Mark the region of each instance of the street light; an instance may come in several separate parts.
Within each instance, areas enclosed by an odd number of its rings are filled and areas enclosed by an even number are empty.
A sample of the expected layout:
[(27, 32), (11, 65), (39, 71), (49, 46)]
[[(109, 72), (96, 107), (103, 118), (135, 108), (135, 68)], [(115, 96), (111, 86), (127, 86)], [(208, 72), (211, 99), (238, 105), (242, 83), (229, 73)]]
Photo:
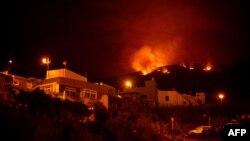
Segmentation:
[(63, 64), (66, 69), (67, 62), (65, 61), (63, 61)]
[(46, 76), (48, 79), (49, 73), (49, 64), (51, 63), (48, 57), (46, 57), (42, 59), (42, 63), (47, 65), (47, 69)]
[(8, 72), (9, 74), (11, 70), (11, 66), (13, 62), (12, 60), (9, 60), (9, 65)]
[(63, 61), (64, 69), (63, 68), (64, 77), (67, 75), (65, 74), (67, 62), (65, 61)]
[(219, 100), (220, 98), (221, 104), (224, 98), (224, 94), (220, 93), (218, 96)]
[(132, 82), (128, 80), (126, 81), (125, 82), (125, 87), (127, 88), (131, 88), (132, 86)]

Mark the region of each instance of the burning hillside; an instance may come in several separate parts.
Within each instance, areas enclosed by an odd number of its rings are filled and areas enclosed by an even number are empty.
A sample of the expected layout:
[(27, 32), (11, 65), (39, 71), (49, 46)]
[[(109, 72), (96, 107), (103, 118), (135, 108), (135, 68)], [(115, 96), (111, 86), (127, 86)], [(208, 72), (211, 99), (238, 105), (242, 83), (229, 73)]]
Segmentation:
[(140, 71), (144, 74), (146, 74), (150, 72), (156, 68), (157, 67), (161, 66), (165, 64), (164, 59), (163, 61), (164, 55), (162, 53), (155, 50), (150, 46), (144, 46), (138, 50), (133, 56), (132, 63), (132, 68), (136, 70), (136, 71)]
[(131, 62), (132, 68), (136, 71), (141, 71), (144, 75), (149, 73), (156, 69), (156, 68), (167, 65), (177, 62), (176, 60), (177, 54), (179, 55), (181, 54), (180, 47), (181, 40), (179, 39), (173, 39), (175, 40), (168, 41), (159, 45), (150, 46), (148, 45), (143, 46), (132, 55)]

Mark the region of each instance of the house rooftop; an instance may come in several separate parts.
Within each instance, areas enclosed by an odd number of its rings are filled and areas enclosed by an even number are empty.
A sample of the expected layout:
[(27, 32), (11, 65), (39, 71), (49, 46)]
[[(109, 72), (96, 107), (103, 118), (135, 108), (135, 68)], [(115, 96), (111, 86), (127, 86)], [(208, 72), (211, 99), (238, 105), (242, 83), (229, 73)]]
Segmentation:
[(56, 78), (59, 77), (63, 77), (72, 79), (82, 81), (87, 82), (87, 77), (81, 75), (71, 71), (67, 69), (63, 68), (64, 69), (60, 69), (48, 70), (46, 74), (46, 79)]

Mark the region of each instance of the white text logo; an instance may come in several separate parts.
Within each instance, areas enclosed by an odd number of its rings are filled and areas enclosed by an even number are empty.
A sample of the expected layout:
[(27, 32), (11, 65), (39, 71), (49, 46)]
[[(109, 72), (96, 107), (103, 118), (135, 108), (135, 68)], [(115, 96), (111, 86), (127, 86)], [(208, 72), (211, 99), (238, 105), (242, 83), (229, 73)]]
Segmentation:
[(246, 129), (230, 129), (228, 135), (229, 136), (240, 136), (238, 135), (243, 136), (244, 136), (245, 133), (246, 135)]

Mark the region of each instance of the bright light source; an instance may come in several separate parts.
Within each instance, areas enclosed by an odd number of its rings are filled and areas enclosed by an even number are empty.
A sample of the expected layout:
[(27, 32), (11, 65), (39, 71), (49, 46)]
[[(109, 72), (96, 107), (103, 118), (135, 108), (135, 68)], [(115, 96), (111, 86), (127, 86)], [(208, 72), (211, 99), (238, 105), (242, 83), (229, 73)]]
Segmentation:
[(46, 64), (47, 60), (46, 58), (43, 58), (42, 61), (43, 64)]
[(162, 71), (162, 72), (166, 74), (166, 73), (169, 74), (170, 73), (167, 68), (163, 68)]
[(221, 104), (224, 98), (224, 94), (220, 93), (218, 96), (219, 100), (220, 98)]
[(118, 98), (122, 98), (122, 96), (121, 95), (117, 95)]
[(47, 65), (47, 71), (46, 78), (50, 77), (49, 76), (49, 64), (51, 63), (48, 57), (46, 57), (42, 59), (42, 63)]
[(67, 62), (65, 61), (63, 61), (63, 64), (66, 69)]
[(126, 81), (125, 82), (125, 87), (127, 88), (131, 88), (132, 86), (132, 82), (128, 80)]
[(11, 65), (13, 61), (11, 60), (9, 60), (9, 62)]
[(147, 75), (148, 74), (146, 70), (142, 70), (144, 71), (141, 71), (143, 75)]
[(223, 94), (219, 94), (218, 96), (221, 100), (222, 98), (223, 100), (224, 96)]
[(183, 63), (182, 63), (179, 65), (185, 68), (188, 67)]
[(49, 58), (43, 58), (42, 61), (43, 64), (47, 64), (47, 66), (50, 62)]
[(212, 66), (211, 63), (208, 63), (204, 69), (202, 70), (207, 71), (211, 71), (212, 70)]

